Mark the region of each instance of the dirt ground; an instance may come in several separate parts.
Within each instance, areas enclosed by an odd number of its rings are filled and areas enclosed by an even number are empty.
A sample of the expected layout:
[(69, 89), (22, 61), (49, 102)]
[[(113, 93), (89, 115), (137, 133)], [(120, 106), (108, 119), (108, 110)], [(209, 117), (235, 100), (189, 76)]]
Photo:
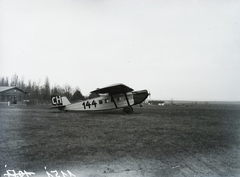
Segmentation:
[[(96, 112), (92, 113), (80, 112), (71, 112), (65, 113), (48, 109), (51, 106), (0, 105), (0, 176), (12, 176), (6, 175), (8, 170), (33, 172), (38, 176), (52, 177), (60, 176), (83, 176), (92, 177), (133, 176), (140, 177), (144, 176), (149, 177), (161, 176), (192, 177), (221, 177), (240, 176), (240, 106), (233, 106), (227, 105), (206, 107), (208, 106), (182, 107), (164, 107), (147, 105), (143, 107), (134, 107), (134, 113), (131, 115), (124, 115), (121, 110), (115, 110), (104, 112)], [(58, 176), (53, 171), (57, 169)]]

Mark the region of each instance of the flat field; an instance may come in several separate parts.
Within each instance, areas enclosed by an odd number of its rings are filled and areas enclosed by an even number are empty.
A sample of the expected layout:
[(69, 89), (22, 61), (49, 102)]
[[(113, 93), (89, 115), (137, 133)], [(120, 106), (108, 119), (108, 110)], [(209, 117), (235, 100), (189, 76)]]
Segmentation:
[[(134, 112), (130, 115), (124, 115), (121, 110), (114, 110), (106, 112), (96, 112), (92, 113), (80, 112), (70, 112), (64, 113), (57, 110), (49, 110), (47, 106), (36, 106), (14, 105), (10, 106), (0, 105), (0, 175), (3, 177), (7, 170), (35, 172), (35, 176), (48, 176), (46, 171), (50, 173), (55, 170), (59, 172), (67, 172), (67, 170), (76, 176), (94, 176), (98, 177), (107, 176), (144, 176), (148, 177), (153, 176), (177, 176), (175, 177), (188, 176), (196, 177), (205, 176), (222, 176), (226, 177), (235, 176), (240, 176), (240, 106), (233, 106), (227, 105), (206, 107), (208, 106), (182, 107), (164, 107), (154, 106), (134, 107)], [(64, 176), (62, 173), (58, 176)]]

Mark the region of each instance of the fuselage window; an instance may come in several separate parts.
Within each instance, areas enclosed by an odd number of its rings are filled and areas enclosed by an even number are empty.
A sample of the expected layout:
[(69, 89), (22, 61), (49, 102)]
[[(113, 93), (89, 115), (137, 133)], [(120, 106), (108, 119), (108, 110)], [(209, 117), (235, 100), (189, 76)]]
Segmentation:
[(99, 104), (103, 104), (103, 100), (99, 100)]

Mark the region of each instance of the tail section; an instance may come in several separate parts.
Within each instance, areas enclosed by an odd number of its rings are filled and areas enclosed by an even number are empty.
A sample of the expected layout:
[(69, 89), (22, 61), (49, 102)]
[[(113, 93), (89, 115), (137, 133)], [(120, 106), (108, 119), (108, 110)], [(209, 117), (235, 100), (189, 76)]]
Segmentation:
[(63, 96), (63, 97), (57, 95), (53, 95), (52, 97), (51, 95), (51, 101), (53, 106), (57, 108), (61, 107), (65, 107), (67, 105), (71, 104), (67, 98), (68, 97)]

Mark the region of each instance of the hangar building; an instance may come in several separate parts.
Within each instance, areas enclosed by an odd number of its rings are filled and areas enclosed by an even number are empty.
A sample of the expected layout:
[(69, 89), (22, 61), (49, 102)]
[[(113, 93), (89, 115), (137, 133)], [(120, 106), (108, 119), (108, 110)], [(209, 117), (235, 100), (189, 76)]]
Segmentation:
[(16, 105), (17, 101), (23, 101), (25, 99), (26, 95), (27, 92), (26, 92), (23, 90), (15, 86), (0, 86), (0, 102), (6, 102), (10, 101), (11, 103), (15, 103)]

